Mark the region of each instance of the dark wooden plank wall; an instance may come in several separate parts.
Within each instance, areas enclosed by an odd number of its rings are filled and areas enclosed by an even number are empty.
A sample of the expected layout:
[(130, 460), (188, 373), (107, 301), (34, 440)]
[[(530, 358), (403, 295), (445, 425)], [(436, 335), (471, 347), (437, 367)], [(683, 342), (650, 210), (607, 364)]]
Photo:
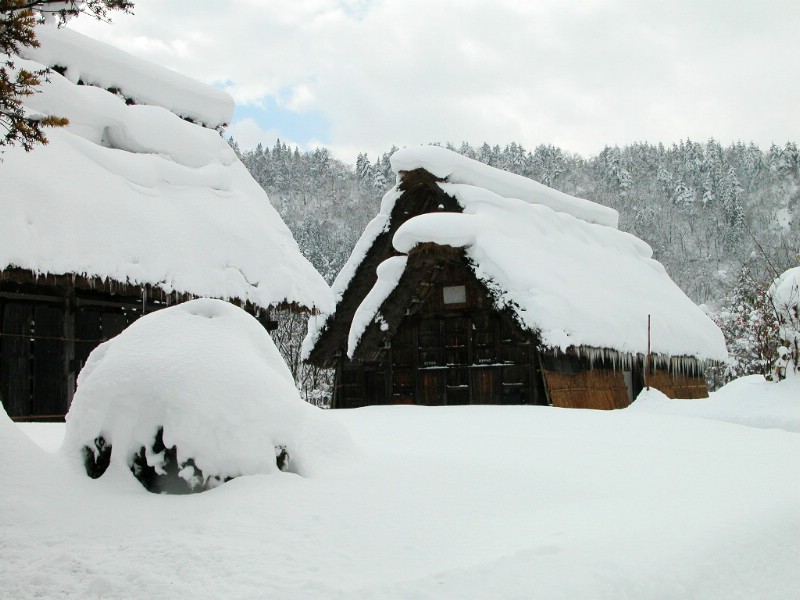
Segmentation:
[(82, 309), (74, 312), (74, 329), (75, 333), (74, 352), (74, 364), (69, 368), (77, 374), (84, 366), (92, 350), (97, 347), (102, 339), (104, 338), (102, 328), (102, 313), (96, 310), (90, 310)]
[[(383, 403), (437, 405), (480, 404), (547, 404), (547, 398), (537, 360), (538, 354), (529, 335), (523, 334), (510, 318), (498, 313), (482, 285), (478, 283), (465, 261), (452, 261), (437, 265), (428, 274), (432, 280), (420, 283), (421, 294), (412, 304), (412, 313), (406, 316), (396, 330), (382, 359), (371, 365), (340, 358), (333, 406), (347, 408)], [(467, 302), (444, 303), (444, 287), (464, 286), (463, 296)], [(371, 382), (369, 373), (383, 372), (384, 377)]]
[(33, 325), (33, 361), (32, 365), (33, 377), (32, 401), (29, 412), (23, 414), (45, 418), (58, 418), (66, 413), (68, 392), (64, 381), (65, 369), (64, 359), (66, 342), (64, 338), (64, 326), (65, 314), (62, 308), (41, 305), (35, 307)]
[(0, 301), (0, 309), (2, 313), (0, 336), (0, 398), (9, 416), (31, 414), (32, 409), (31, 380), (32, 345), (31, 340), (31, 326), (33, 319), (33, 309), (31, 305), (22, 303)]
[(535, 363), (535, 349), (519, 336), (515, 336), (499, 316), (488, 311), (471, 315), (465, 314), (461, 311), (422, 314), (410, 317), (398, 328), (383, 362), (369, 364), (342, 359), (338, 370), (339, 378), (336, 385), (334, 407), (350, 408), (383, 403), (435, 405), (482, 404), (547, 404), (546, 393)]
[[(445, 260), (427, 271), (420, 270), (421, 277), (430, 277), (418, 283), (417, 291), (386, 349), (375, 348), (384, 358), (369, 364), (341, 359), (338, 368), (339, 377), (334, 394), (334, 407), (355, 407), (382, 403), (437, 405), (470, 404), (533, 404), (580, 408), (613, 409), (626, 407), (641, 387), (641, 372), (637, 367), (629, 374), (633, 390), (628, 390), (625, 371), (609, 363), (592, 364), (576, 355), (559, 352), (539, 352), (531, 335), (522, 331), (512, 318), (496, 310), (484, 288), (475, 278), (465, 261)], [(657, 371), (651, 384), (671, 397), (697, 398), (707, 396), (705, 381), (700, 377)], [(464, 286), (463, 292), (448, 296), (464, 298), (467, 302), (447, 303), (444, 298), (444, 287)]]
[(20, 301), (0, 297), (0, 399), (9, 416), (21, 420), (61, 420), (67, 412), (74, 390), (77, 375), (94, 349), (102, 342), (118, 334), (139, 317), (141, 313), (112, 303), (104, 303), (99, 306), (68, 307), (67, 300), (50, 302)]

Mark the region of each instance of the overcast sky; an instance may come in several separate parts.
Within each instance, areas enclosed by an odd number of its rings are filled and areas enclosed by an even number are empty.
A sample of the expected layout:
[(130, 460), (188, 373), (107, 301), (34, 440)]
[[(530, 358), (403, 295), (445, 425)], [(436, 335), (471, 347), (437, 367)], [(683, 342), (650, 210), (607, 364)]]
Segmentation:
[(761, 146), (800, 140), (800, 0), (136, 0), (135, 16), (115, 15), (111, 26), (81, 17), (71, 27), (144, 58), (229, 91), (238, 105), (229, 133), (246, 149), (260, 142), (271, 146), (277, 137), (304, 150), (321, 144), (351, 164), (359, 152), (368, 152), (371, 158), (395, 145), (416, 145), (433, 141), (505, 144), (515, 141), (530, 149), (546, 143), (590, 157), (609, 145), (642, 141), (671, 143), (683, 139), (755, 142)]

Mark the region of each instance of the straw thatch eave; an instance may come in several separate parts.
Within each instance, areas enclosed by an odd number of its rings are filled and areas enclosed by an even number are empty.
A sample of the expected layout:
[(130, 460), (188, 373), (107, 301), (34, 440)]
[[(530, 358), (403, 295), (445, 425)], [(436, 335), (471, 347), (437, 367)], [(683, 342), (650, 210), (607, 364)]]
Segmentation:
[[(67, 300), (78, 294), (86, 298), (98, 300), (106, 299), (122, 304), (156, 304), (169, 306), (199, 297), (199, 295), (174, 290), (168, 291), (156, 285), (117, 280), (113, 278), (74, 273), (38, 273), (31, 270), (11, 265), (0, 271), (0, 290), (10, 294), (25, 295), (33, 299)], [(239, 298), (223, 298), (254, 315), (273, 310), (289, 310), (293, 312), (313, 312), (313, 310), (295, 303), (284, 302), (268, 307), (263, 307)]]

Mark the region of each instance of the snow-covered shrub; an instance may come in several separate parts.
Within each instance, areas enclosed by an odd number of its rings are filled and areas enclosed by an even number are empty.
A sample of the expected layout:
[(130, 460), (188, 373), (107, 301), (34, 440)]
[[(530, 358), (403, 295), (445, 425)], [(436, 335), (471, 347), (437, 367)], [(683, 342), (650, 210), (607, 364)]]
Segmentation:
[(778, 349), (778, 359), (775, 365), (775, 375), (778, 380), (800, 374), (800, 267), (794, 267), (786, 271), (777, 278), (768, 290), (768, 294), (774, 307), (779, 323), (779, 335), (782, 344)]
[(118, 336), (96, 348), (79, 376), (77, 390), (68, 415), (63, 451), (86, 467), (87, 475), (97, 478), (108, 468), (130, 470), (150, 491), (180, 493), (205, 490), (239, 475), (268, 473), (287, 468), (302, 451), (298, 450), (307, 419), (319, 418), (312, 412), (322, 412), (301, 401), (291, 374), (266, 331), (258, 321), (236, 306), (219, 300), (202, 299), (167, 308), (143, 317)]
[(714, 376), (718, 376), (720, 384), (744, 376), (754, 374), (769, 375), (772, 371), (776, 356), (775, 350), (778, 345), (778, 324), (772, 304), (767, 294), (767, 285), (753, 281), (748, 272), (744, 271), (732, 292), (722, 301), (722, 305), (717, 311), (708, 313), (723, 332), (729, 354), (728, 360), (725, 364), (712, 368)]

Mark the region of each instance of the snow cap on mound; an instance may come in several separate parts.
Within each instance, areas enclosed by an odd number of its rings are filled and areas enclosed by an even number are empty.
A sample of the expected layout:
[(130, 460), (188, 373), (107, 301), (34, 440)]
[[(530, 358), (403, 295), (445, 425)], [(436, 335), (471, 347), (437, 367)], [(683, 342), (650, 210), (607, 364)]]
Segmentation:
[[(165, 447), (176, 446), (179, 464), (191, 458), (206, 476), (217, 475), (221, 478), (277, 471), (275, 446), (285, 446), (291, 458), (296, 451), (308, 411), (315, 409), (300, 399), (290, 372), (264, 328), (242, 309), (220, 300), (198, 299), (147, 315), (92, 352), (78, 379), (78, 387), (66, 421), (66, 432), (62, 452), (79, 462), (83, 446), (94, 447), (94, 439), (101, 435), (111, 447), (111, 468), (129, 470), (132, 458), (143, 447), (150, 449), (158, 429), (162, 427)], [(150, 467), (158, 464), (159, 456), (149, 456)]]
[(139, 59), (113, 47), (66, 28), (58, 29), (54, 24), (36, 27), (36, 36), (41, 45), (37, 48), (27, 47), (22, 52), (23, 57), (50, 67), (65, 69), (64, 74), (69, 81), (118, 91), (122, 96), (138, 104), (161, 106), (180, 116), (213, 129), (230, 123), (234, 109), (233, 99), (225, 92), (150, 62)]
[[(300, 252), (296, 242), (265, 194), (218, 132), (187, 122), (161, 106), (127, 105), (123, 99), (99, 87), (78, 84), (54, 72), (37, 93), (24, 100), (30, 113), (68, 117), (70, 126), (45, 131), (50, 143), (27, 153), (18, 147), (6, 148), (0, 168), (3, 185), (3, 208), (0, 218), (0, 270), (12, 266), (44, 274), (76, 274), (138, 285), (148, 284), (164, 291), (227, 299), (236, 298), (265, 308), (285, 302), (330, 311), (334, 305), (326, 282)], [(94, 42), (69, 30), (43, 29), (42, 53), (55, 43), (54, 60), (62, 49), (55, 41), (63, 38), (83, 49), (81, 66), (110, 55), (123, 64), (140, 65), (133, 57), (97, 49)], [(44, 65), (18, 58), (16, 67), (37, 70)], [(116, 75), (122, 80), (130, 74), (122, 67)]]
[(399, 150), (392, 155), (390, 160), (393, 170), (397, 173), (423, 168), (433, 175), (450, 183), (471, 185), (484, 188), (504, 197), (520, 199), (527, 202), (547, 206), (556, 211), (567, 213), (591, 223), (595, 223), (617, 228), (619, 215), (615, 210), (588, 200), (574, 197), (527, 178), (491, 167), (444, 148), (433, 146), (422, 146)]

